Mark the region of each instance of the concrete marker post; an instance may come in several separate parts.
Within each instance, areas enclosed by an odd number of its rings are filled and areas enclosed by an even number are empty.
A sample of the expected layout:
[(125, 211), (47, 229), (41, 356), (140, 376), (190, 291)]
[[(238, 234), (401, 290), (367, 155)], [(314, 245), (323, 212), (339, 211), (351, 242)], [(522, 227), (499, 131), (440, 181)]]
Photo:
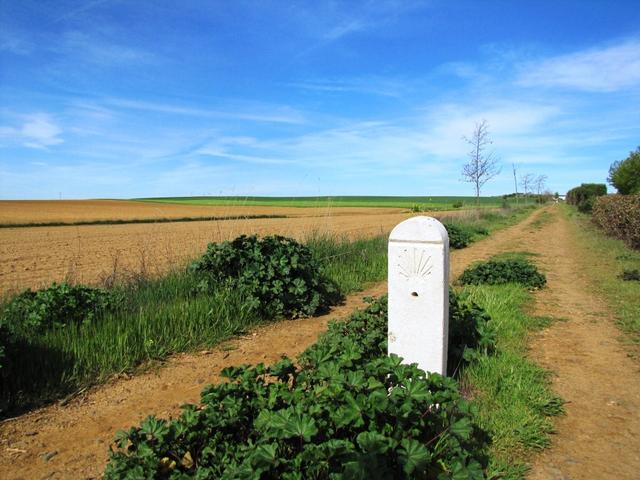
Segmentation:
[(388, 248), (388, 353), (393, 353), (403, 358), (405, 364), (417, 363), (420, 368), (428, 372), (435, 372), (446, 375), (447, 365), (449, 290), (449, 240), (447, 230), (437, 219), (425, 216), (416, 216), (402, 222), (395, 227), (390, 234)]

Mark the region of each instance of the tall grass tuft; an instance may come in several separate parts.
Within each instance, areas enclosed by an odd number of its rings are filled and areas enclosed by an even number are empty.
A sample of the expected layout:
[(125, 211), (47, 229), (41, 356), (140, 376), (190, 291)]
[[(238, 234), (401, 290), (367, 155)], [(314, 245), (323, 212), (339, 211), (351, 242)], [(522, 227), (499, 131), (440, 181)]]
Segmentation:
[(531, 295), (523, 288), (514, 284), (492, 286), (469, 286), (464, 288), (464, 294), (485, 309), (491, 317), (491, 324), (496, 333), (496, 350), (494, 355), (481, 355), (465, 369), (461, 380), (478, 406), (478, 422), (492, 436), (491, 457), (491, 472), (494, 478), (523, 479), (528, 469), (526, 460), (532, 450), (539, 450), (549, 445), (549, 435), (553, 430), (553, 424), (549, 417), (562, 413), (562, 400), (551, 391), (549, 373), (527, 358), (528, 331), (547, 326), (551, 319), (528, 316), (523, 310), (531, 299)]

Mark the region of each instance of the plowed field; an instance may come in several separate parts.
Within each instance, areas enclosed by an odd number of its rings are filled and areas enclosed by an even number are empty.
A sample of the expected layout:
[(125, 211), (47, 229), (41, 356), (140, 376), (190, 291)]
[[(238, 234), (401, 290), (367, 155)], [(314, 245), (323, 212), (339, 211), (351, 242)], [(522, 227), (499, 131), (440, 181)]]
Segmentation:
[(67, 222), (93, 220), (154, 218), (178, 218), (188, 216), (226, 216), (268, 214), (280, 214), (290, 216), (285, 218), (184, 222), (140, 224), (5, 228), (0, 229), (0, 291), (4, 293), (28, 287), (38, 287), (66, 279), (73, 282), (98, 283), (129, 275), (155, 275), (181, 265), (203, 252), (209, 242), (235, 238), (238, 234), (280, 234), (302, 239), (314, 232), (346, 235), (352, 238), (389, 232), (391, 228), (409, 215), (401, 209), (370, 208), (216, 207), (161, 205), (120, 201), (54, 201), (50, 202), (0, 202), (2, 223), (37, 223), (55, 221)]
[(62, 222), (66, 223), (96, 221), (117, 220), (161, 219), (170, 218), (239, 216), (246, 215), (282, 215), (293, 217), (316, 215), (329, 215), (334, 216), (358, 214), (363, 215), (376, 215), (382, 212), (399, 212), (403, 209), (394, 208), (332, 207), (328, 205), (315, 208), (260, 206), (210, 206), (158, 203), (112, 200), (82, 200), (42, 201), (22, 200), (20, 201), (0, 201), (0, 224), (18, 224)]

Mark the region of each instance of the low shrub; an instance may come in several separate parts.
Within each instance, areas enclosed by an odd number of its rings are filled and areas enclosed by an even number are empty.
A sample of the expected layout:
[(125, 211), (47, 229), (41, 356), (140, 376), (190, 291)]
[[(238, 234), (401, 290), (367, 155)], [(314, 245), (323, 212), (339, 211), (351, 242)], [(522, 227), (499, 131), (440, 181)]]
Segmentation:
[(79, 285), (59, 284), (54, 283), (50, 287), (35, 291), (28, 289), (19, 294), (3, 306), (0, 312), (0, 326), (13, 333), (27, 334), (41, 331), (51, 328), (62, 328), (70, 324), (79, 324), (91, 320), (96, 316), (106, 311), (116, 308), (123, 300), (120, 294), (103, 289)]
[(516, 258), (510, 258), (506, 259), (494, 259), (487, 261), (477, 263), (466, 269), (459, 278), (459, 283), (465, 285), (474, 285), (487, 284), (492, 285), (510, 283), (517, 283), (530, 288), (542, 288), (546, 283), (546, 279), (544, 275), (538, 271), (537, 267), (526, 259)]
[(253, 304), (257, 311), (265, 318), (295, 317), (310, 316), (323, 311), (340, 300), (340, 295), (335, 285), (327, 278), (307, 247), (292, 239), (280, 236), (267, 236), (259, 239), (256, 235), (249, 236), (243, 235), (234, 240), (209, 244), (204, 255), (190, 266), (190, 270), (201, 277), (200, 289), (206, 290), (222, 284), (228, 284), (243, 291)]
[(566, 202), (569, 204), (576, 205), (579, 211), (586, 213), (591, 212), (596, 198), (607, 194), (607, 189), (605, 184), (583, 184), (568, 191), (566, 197)]
[(593, 221), (599, 226), (608, 234), (623, 241), (630, 247), (636, 249), (640, 249), (640, 195), (613, 195), (605, 197), (601, 197), (596, 200), (593, 209)]
[(476, 358), (480, 354), (490, 354), (494, 352), (496, 339), (495, 330), (490, 322), (491, 318), (486, 311), (474, 303), (450, 290), (449, 309), (448, 369), (448, 374), (453, 375), (465, 364)]
[(444, 225), (448, 233), (449, 238), (449, 242), (450, 248), (459, 249), (467, 247), (472, 241), (473, 234), (470, 230), (462, 227), (462, 226), (448, 222), (443, 222)]
[(450, 248), (457, 249), (465, 248), (474, 241), (477, 236), (485, 236), (489, 234), (489, 231), (484, 227), (470, 223), (466, 224), (461, 224), (445, 220), (443, 224), (448, 232)]
[(640, 281), (640, 270), (638, 269), (633, 269), (629, 270), (625, 269), (622, 274), (621, 276), (622, 280), (627, 281)]
[(5, 349), (10, 341), (10, 335), (8, 331), (0, 326), (0, 379), (2, 375), (2, 368), (5, 363)]
[[(136, 478), (184, 479), (189, 478), (315, 479), (346, 478), (424, 479), (447, 478), (482, 479), (487, 465), (487, 436), (473, 422), (476, 411), (460, 394), (455, 380), (435, 374), (426, 374), (414, 365), (403, 365), (397, 356), (386, 354), (387, 322), (386, 301), (380, 300), (372, 303), (366, 310), (355, 313), (348, 322), (331, 324), (327, 333), (301, 355), (298, 368), (287, 358), (272, 366), (234, 367), (222, 371), (228, 382), (207, 387), (202, 394), (200, 406), (187, 405), (179, 419), (167, 421), (149, 417), (140, 426), (118, 434), (105, 474), (105, 479)], [(454, 325), (459, 315), (451, 318)]]
[(457, 201), (453, 203), (452, 206), (454, 209), (458, 209), (463, 207), (463, 202), (461, 201)]

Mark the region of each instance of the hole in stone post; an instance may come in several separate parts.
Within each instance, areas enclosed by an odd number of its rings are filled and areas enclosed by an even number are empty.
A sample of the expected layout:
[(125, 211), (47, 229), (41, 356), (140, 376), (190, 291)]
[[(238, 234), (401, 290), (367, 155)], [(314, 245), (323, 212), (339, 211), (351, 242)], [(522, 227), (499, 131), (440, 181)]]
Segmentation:
[(411, 296), (416, 297), (418, 297), (418, 293), (417, 292), (413, 292), (412, 291)]

